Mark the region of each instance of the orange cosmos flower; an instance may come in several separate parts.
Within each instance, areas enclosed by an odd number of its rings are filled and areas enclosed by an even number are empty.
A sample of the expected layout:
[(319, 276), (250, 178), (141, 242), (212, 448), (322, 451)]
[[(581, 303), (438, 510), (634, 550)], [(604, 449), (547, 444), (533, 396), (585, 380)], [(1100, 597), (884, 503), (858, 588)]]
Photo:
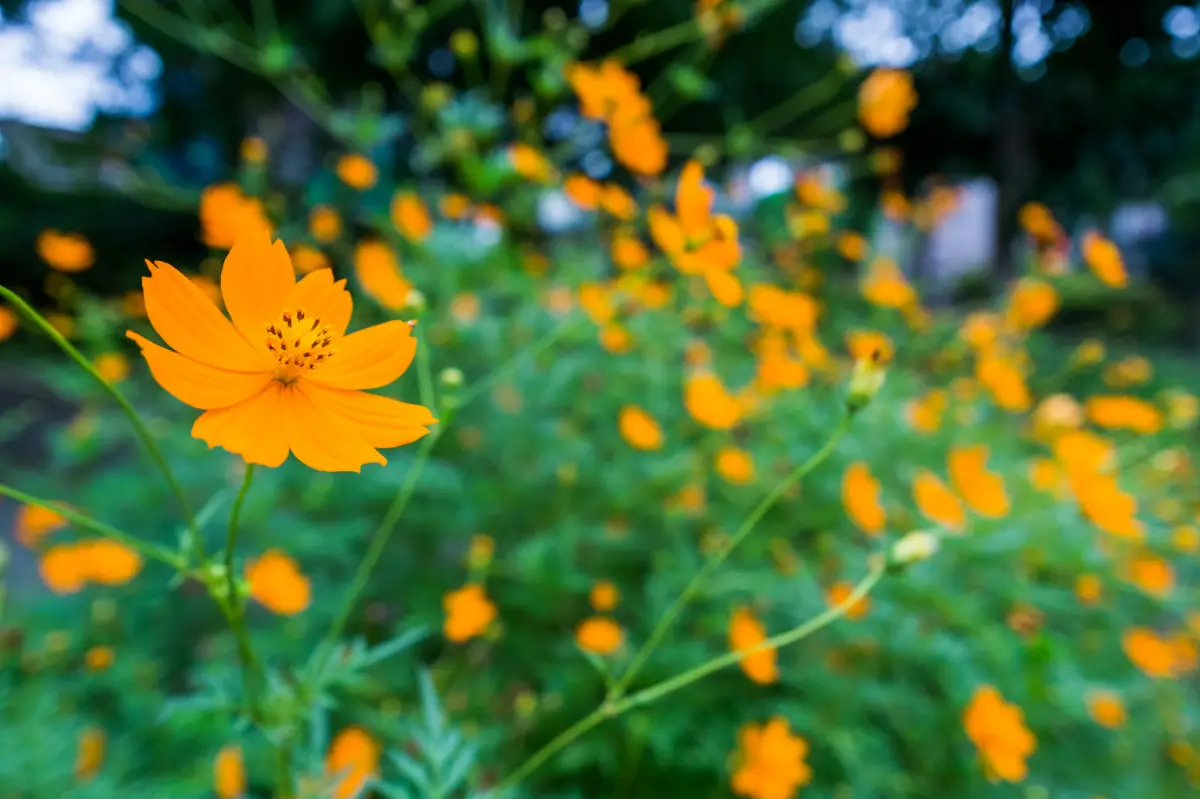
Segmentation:
[(955, 489), (963, 498), (971, 509), (980, 515), (990, 518), (1000, 518), (1009, 512), (1009, 502), (1002, 476), (987, 471), (988, 446), (982, 444), (973, 446), (955, 446), (948, 455), (948, 470)]
[(912, 428), (919, 432), (929, 434), (937, 432), (941, 427), (943, 415), (948, 405), (948, 394), (945, 389), (935, 388), (922, 397), (911, 400), (906, 407), (906, 418)]
[(1018, 212), (1018, 223), (1034, 240), (1039, 247), (1045, 247), (1055, 244), (1064, 238), (1064, 233), (1048, 207), (1041, 203), (1030, 202), (1023, 205)]
[(1158, 679), (1175, 677), (1177, 666), (1176, 651), (1170, 640), (1147, 628), (1131, 628), (1122, 635), (1122, 648), (1129, 660), (1146, 675)]
[(1032, 278), (1022, 278), (1015, 285), (1009, 297), (1006, 318), (1009, 326), (1021, 330), (1031, 330), (1043, 325), (1052, 317), (1059, 307), (1059, 299), (1057, 291), (1049, 283)]
[(847, 333), (845, 340), (847, 350), (855, 361), (864, 360), (883, 366), (891, 362), (894, 355), (895, 349), (892, 340), (885, 334), (875, 331), (854, 330)]
[(609, 142), (614, 158), (633, 173), (647, 177), (659, 176), (667, 166), (668, 146), (662, 134), (659, 122), (652, 116), (647, 101), (645, 110), (629, 111), (620, 111), (613, 117), (609, 127)]
[(1114, 243), (1095, 231), (1088, 231), (1083, 237), (1081, 246), (1083, 258), (1095, 276), (1103, 283), (1112, 288), (1124, 288), (1128, 281), (1121, 253)]
[(200, 197), (199, 216), (204, 243), (213, 248), (230, 249), (241, 235), (251, 230), (272, 229), (260, 200), (243, 194), (239, 186), (233, 183), (223, 183), (210, 186), (203, 190)]
[(1102, 582), (1098, 576), (1091, 574), (1085, 574), (1077, 577), (1074, 587), (1075, 593), (1080, 602), (1085, 605), (1092, 606), (1098, 604), (1102, 594), (1103, 586)]
[(729, 446), (721, 449), (716, 456), (715, 465), (716, 470), (721, 477), (731, 484), (743, 485), (753, 481), (755, 473), (754, 462), (752, 456), (744, 450)]
[(586, 651), (603, 656), (611, 655), (619, 649), (623, 641), (623, 633), (619, 624), (609, 618), (600, 616), (593, 616), (580, 623), (576, 630), (576, 641), (580, 648)]
[(861, 283), (860, 289), (863, 297), (870, 303), (879, 307), (902, 309), (915, 305), (917, 301), (917, 294), (893, 259), (878, 256), (868, 265), (867, 273)]
[(336, 166), (336, 172), (339, 179), (348, 186), (357, 190), (362, 191), (372, 188), (378, 180), (378, 170), (372, 161), (360, 153), (343, 154), (338, 160)]
[(518, 142), (509, 146), (507, 153), (510, 164), (515, 172), (521, 177), (534, 182), (547, 183), (552, 182), (555, 178), (555, 170), (553, 166), (543, 153), (526, 143)]
[(920, 470), (913, 484), (914, 500), (923, 515), (931, 521), (954, 532), (963, 532), (966, 520), (966, 516), (962, 504), (952, 491), (933, 473), (927, 470)]
[(15, 516), (14, 533), (17, 540), (26, 547), (33, 547), (43, 537), (58, 530), (65, 528), (68, 524), (67, 520), (54, 510), (33, 505), (23, 504), (17, 510)]
[(342, 220), (337, 210), (331, 206), (317, 205), (310, 210), (308, 222), (310, 234), (320, 243), (325, 244), (333, 243), (340, 235), (342, 230)]
[(808, 383), (810, 375), (806, 364), (792, 355), (782, 331), (768, 328), (758, 341), (755, 350), (757, 358), (756, 379), (756, 387), (765, 394), (777, 389), (793, 389), (802, 387)]
[(219, 799), (238, 799), (246, 793), (246, 775), (241, 747), (236, 745), (227, 745), (220, 749), (214, 761), (213, 774), (214, 791)]
[(998, 691), (992, 686), (983, 686), (977, 689), (963, 715), (963, 726), (968, 737), (976, 747), (984, 763), (985, 771), (992, 780), (1001, 780), (1015, 783), (1024, 780), (1027, 774), (1026, 758), (1036, 750), (1036, 739), (1025, 725), (1022, 712), (1016, 705), (1005, 701)]
[(115, 660), (115, 652), (111, 647), (101, 646), (93, 646), (86, 651), (84, 662), (89, 671), (100, 672), (107, 670)]
[[(331, 268), (329, 258), (320, 250), (305, 244), (298, 244), (291, 251), (292, 260), (297, 274), (302, 276), (318, 270)], [(219, 299), (219, 286), (216, 294)]]
[[(767, 639), (765, 628), (749, 609), (737, 608), (731, 618), (729, 629), (729, 647), (735, 651), (744, 651), (752, 649)], [(741, 669), (751, 680), (759, 684), (770, 684), (779, 679), (776, 660), (777, 654), (775, 648), (768, 648), (748, 654), (740, 660)]]
[(889, 138), (899, 133), (907, 127), (910, 113), (917, 103), (917, 95), (913, 87), (913, 80), (909, 71), (887, 68), (876, 68), (860, 85), (858, 96), (859, 120), (864, 129), (877, 138)]
[(1132, 562), (1128, 564), (1127, 575), (1130, 582), (1146, 593), (1160, 599), (1164, 599), (1169, 596), (1174, 586), (1174, 571), (1170, 563), (1158, 557), (1144, 553), (1134, 558)]
[(566, 177), (563, 184), (563, 190), (566, 195), (575, 205), (584, 210), (594, 210), (599, 206), (602, 190), (601, 184), (582, 174), (573, 174)]
[(405, 445), (424, 436), (436, 421), (427, 409), (363, 391), (392, 383), (409, 367), (417, 348), (408, 322), (392, 321), (346, 335), (352, 302), (342, 280), (335, 283), (329, 270), (314, 271), (297, 283), (283, 242), (272, 245), (269, 236), (260, 231), (240, 238), (225, 260), (220, 286), (232, 323), (175, 268), (163, 262), (148, 263), (151, 275), (143, 280), (148, 316), (154, 328), (174, 351), (156, 345), (133, 331), (126, 334), (138, 343), (156, 381), (180, 401), (204, 411), (191, 429), (194, 437), (242, 456), (245, 462), (278, 467), (291, 455), (319, 471), (359, 471), (365, 463), (387, 463), (377, 449)]
[(76, 780), (81, 783), (91, 782), (97, 775), (103, 763), (107, 746), (107, 739), (103, 730), (96, 727), (88, 727), (80, 731), (77, 742), (77, 749), (74, 770)]
[(471, 583), (457, 590), (447, 593), (443, 599), (443, 605), (446, 615), (444, 626), (444, 634), (449, 641), (462, 642), (483, 634), (491, 624), (497, 615), (496, 607), (488, 598), (482, 586), (476, 583)]
[(716, 375), (706, 372), (699, 372), (688, 377), (685, 384), (684, 405), (690, 416), (698, 423), (711, 429), (724, 430), (732, 429), (740, 420), (742, 415), (742, 405), (728, 391)]
[(83, 576), (91, 581), (106, 585), (121, 585), (127, 583), (140, 573), (143, 563), (141, 555), (123, 544), (109, 539), (99, 539), (90, 541), (80, 541), (74, 545), (83, 564)]
[(738, 736), (737, 767), (731, 779), (731, 789), (736, 795), (750, 799), (788, 799), (802, 786), (808, 784), (813, 773), (805, 760), (810, 747), (803, 738), (791, 733), (787, 720), (781, 717), (775, 717), (763, 725), (747, 724), (740, 729)]
[(1134, 496), (1121, 490), (1115, 477), (1111, 475), (1077, 473), (1070, 475), (1070, 484), (1083, 515), (1100, 529), (1116, 537), (1131, 540), (1142, 540), (1145, 534), (1144, 527), (1136, 517), (1137, 501)]
[(257, 559), (248, 561), (245, 568), (250, 594), (254, 599), (276, 614), (290, 616), (298, 614), (307, 609), (311, 600), (311, 585), (309, 580), (300, 570), (298, 565), (290, 556), (278, 549), (271, 549)]
[[(848, 581), (839, 581), (829, 588), (826, 594), (826, 600), (830, 607), (836, 607), (848, 600), (854, 589), (854, 584)], [(844, 616), (850, 620), (856, 620), (866, 615), (870, 606), (869, 598), (865, 596), (860, 598), (846, 609)]]
[(392, 248), (381, 240), (368, 239), (358, 243), (354, 252), (354, 269), (361, 289), (382, 306), (390, 310), (400, 310), (407, 307), (414, 286), (403, 275), (398, 257)]
[(847, 514), (857, 527), (869, 535), (876, 536), (882, 531), (886, 523), (886, 514), (880, 499), (880, 486), (878, 481), (871, 473), (868, 466), (862, 462), (857, 462), (850, 465), (844, 473), (842, 483), (842, 502)]
[(36, 238), (35, 247), (40, 258), (52, 268), (60, 272), (73, 273), (84, 271), (92, 266), (95, 260), (94, 250), (86, 237), (78, 233), (63, 233), (52, 229), (42, 230)]
[(595, 67), (586, 64), (576, 63), (569, 65), (564, 71), (565, 77), (580, 101), (580, 113), (586, 117), (608, 121), (619, 109), (641, 106), (645, 101), (641, 94), (639, 81), (636, 75), (628, 71), (617, 60), (609, 59)]
[(352, 725), (340, 731), (332, 741), (326, 756), (326, 773), (334, 782), (333, 799), (352, 799), (359, 797), (368, 780), (379, 773), (380, 747), (365, 729)]
[(847, 231), (839, 234), (835, 244), (838, 253), (844, 258), (853, 262), (858, 262), (864, 259), (867, 253), (868, 245), (867, 241), (862, 235), (855, 232)]
[(663, 435), (661, 427), (654, 418), (638, 406), (628, 405), (621, 409), (618, 420), (618, 425), (621, 436), (631, 447), (642, 450), (655, 450), (660, 449), (663, 443)]
[(432, 232), (433, 222), (427, 206), (417, 194), (409, 191), (399, 191), (393, 196), (390, 206), (390, 217), (398, 232), (408, 241), (420, 243), (426, 240)]
[(609, 214), (625, 222), (630, 222), (637, 216), (638, 206), (632, 195), (619, 185), (610, 182), (603, 187), (599, 200), (600, 206)]
[(634, 270), (645, 266), (650, 261), (650, 253), (646, 246), (633, 234), (625, 229), (614, 234), (611, 245), (611, 256), (615, 265), (622, 270)]
[(681, 173), (676, 190), (676, 213), (672, 214), (659, 205), (651, 206), (647, 216), (651, 237), (681, 274), (702, 276), (714, 298), (723, 305), (733, 308), (741, 303), (743, 296), (742, 284), (731, 273), (741, 261), (741, 250), (737, 240), (737, 224), (731, 217), (711, 214), (714, 191), (704, 184), (704, 171), (698, 161), (687, 162)]
[(772, 284), (760, 283), (753, 286), (749, 293), (749, 304), (753, 319), (762, 324), (779, 329), (810, 332), (814, 329), (820, 312), (819, 303), (806, 293), (788, 291)]
[(18, 317), (12, 310), (4, 306), (0, 306), (0, 342), (7, 340), (16, 332), (18, 325)]
[(1086, 401), (1084, 408), (1089, 419), (1097, 426), (1106, 429), (1126, 429), (1146, 436), (1158, 432), (1163, 428), (1164, 420), (1162, 412), (1149, 402), (1132, 396), (1094, 396)]
[(1003, 409), (1015, 412), (1023, 412), (1028, 410), (1032, 403), (1032, 398), (1025, 380), (1024, 374), (1012, 358), (993, 353), (980, 355), (976, 363), (976, 378), (989, 392), (997, 405)]
[(618, 588), (611, 581), (604, 580), (595, 582), (589, 593), (589, 604), (597, 611), (603, 612), (612, 610), (617, 606), (620, 596)]

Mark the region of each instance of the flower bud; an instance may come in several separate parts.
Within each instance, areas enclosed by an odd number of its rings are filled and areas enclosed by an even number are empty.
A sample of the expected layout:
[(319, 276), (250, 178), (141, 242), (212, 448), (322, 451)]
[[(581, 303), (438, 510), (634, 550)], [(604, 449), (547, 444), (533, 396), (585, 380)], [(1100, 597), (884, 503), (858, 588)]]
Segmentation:
[(939, 537), (935, 533), (927, 531), (915, 531), (904, 536), (892, 546), (889, 555), (889, 562), (895, 566), (903, 566), (929, 559), (939, 549)]
[(881, 388), (886, 378), (886, 369), (880, 358), (870, 357), (856, 359), (851, 375), (846, 402), (848, 412), (852, 414), (856, 413), (868, 405)]
[(447, 367), (440, 372), (439, 376), (439, 380), (443, 387), (449, 389), (453, 389), (461, 387), (464, 381), (464, 376), (462, 371), (456, 367)]
[(415, 288), (409, 290), (405, 298), (405, 309), (419, 312), (425, 309), (426, 305), (426, 298), (423, 292)]

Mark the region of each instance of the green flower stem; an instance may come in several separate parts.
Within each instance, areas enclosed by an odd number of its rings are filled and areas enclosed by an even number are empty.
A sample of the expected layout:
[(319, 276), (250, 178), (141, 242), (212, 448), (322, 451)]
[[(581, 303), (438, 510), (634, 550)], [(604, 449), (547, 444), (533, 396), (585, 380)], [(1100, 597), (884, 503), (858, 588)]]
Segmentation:
[(886, 572), (886, 559), (876, 556), (867, 575), (841, 603), (828, 609), (795, 628), (769, 638), (749, 649), (726, 653), (620, 700), (609, 700), (557, 736), (531, 756), (497, 786), (497, 793), (501, 795), (521, 782), (557, 753), (607, 719), (619, 717), (630, 710), (650, 704), (707, 676), (742, 661), (746, 657), (759, 651), (781, 648), (804, 639), (835, 621), (870, 592)]
[(340, 608), (322, 645), (322, 649), (331, 649), (343, 632), (354, 605), (366, 585), (407, 505), (414, 493), (421, 474), (434, 446), (445, 429), (440, 425), (423, 439), (415, 459), (410, 467), (396, 496), (372, 538), (367, 551), (345, 595)]
[(39, 498), (0, 483), (0, 495), (9, 497), (19, 502), (53, 511), (77, 526), (95, 533), (103, 537), (116, 541), (137, 552), (145, 558), (163, 563), (182, 573), (186, 573), (186, 566), (178, 554), (165, 548), (143, 540), (77, 512), (72, 509), (44, 499)]
[(613, 696), (619, 698), (629, 686), (674, 625), (683, 611), (712, 575), (751, 532), (762, 518), (786, 493), (801, 481), (814, 469), (829, 457), (850, 427), (851, 417), (847, 414), (823, 446), (775, 486), (745, 519), (725, 546), (704, 564), (659, 621), (648, 639), (636, 653), (630, 665), (614, 686)]
[(225, 613), (236, 643), (246, 708), (253, 719), (259, 718), (257, 684), (262, 668), (252, 647), (245, 621), (245, 601), (238, 589), (235, 562), (236, 546), (241, 512), (254, 476), (254, 464), (247, 464), (242, 484), (231, 511), (224, 557), (225, 579), (223, 596), (215, 585), (210, 586), (210, 591)]
[(760, 136), (765, 137), (799, 117), (834, 98), (845, 83), (839, 79), (843, 75), (835, 65), (827, 71), (822, 77), (802, 87), (790, 97), (756, 117), (750, 123), (750, 127)]
[(139, 438), (160, 470), (182, 509), (188, 528), (188, 536), (197, 562), (202, 562), (204, 558), (204, 547), (195, 518), (187, 498), (152, 435), (127, 399), (116, 387), (104, 379), (85, 356), (81, 353), (42, 316), (20, 297), (4, 286), (0, 286), (0, 296), (18, 310), (49, 338), (69, 357), (95, 380), (116, 402), (129, 420)]

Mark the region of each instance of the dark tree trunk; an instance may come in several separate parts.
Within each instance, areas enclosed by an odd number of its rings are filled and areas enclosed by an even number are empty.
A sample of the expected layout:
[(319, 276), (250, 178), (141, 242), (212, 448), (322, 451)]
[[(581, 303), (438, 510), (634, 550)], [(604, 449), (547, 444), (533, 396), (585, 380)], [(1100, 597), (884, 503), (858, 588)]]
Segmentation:
[(1013, 244), (1018, 231), (1017, 214), (1022, 197), (1031, 180), (1030, 122), (1024, 102), (1024, 93), (1012, 59), (1015, 38), (1012, 24), (1017, 0), (1002, 0), (1001, 42), (996, 65), (996, 95), (1000, 111), (994, 133), (995, 141), (994, 163), (997, 192), (994, 223), (993, 276), (998, 284), (1003, 285), (1016, 275)]

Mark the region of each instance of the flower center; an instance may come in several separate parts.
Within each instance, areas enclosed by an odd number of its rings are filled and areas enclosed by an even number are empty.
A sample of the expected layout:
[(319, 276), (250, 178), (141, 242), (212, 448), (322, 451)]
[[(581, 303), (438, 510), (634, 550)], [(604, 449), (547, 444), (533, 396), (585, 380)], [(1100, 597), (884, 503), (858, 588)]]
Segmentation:
[(279, 365), (275, 372), (275, 379), (287, 383), (293, 382), (304, 373), (314, 369), (334, 356), (336, 352), (333, 346), (334, 335), (329, 325), (323, 325), (319, 318), (307, 315), (303, 309), (283, 311), (276, 321), (266, 324), (266, 347), (276, 359)]

